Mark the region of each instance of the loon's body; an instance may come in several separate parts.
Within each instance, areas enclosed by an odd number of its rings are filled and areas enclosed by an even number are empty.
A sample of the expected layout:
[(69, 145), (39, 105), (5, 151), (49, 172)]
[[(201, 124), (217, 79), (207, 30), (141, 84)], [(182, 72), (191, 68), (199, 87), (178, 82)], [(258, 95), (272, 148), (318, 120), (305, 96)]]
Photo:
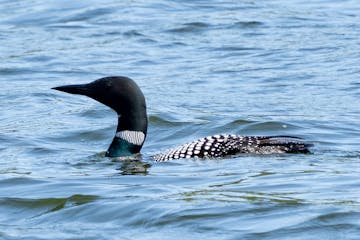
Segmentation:
[(164, 161), (182, 158), (203, 158), (224, 157), (226, 156), (244, 153), (259, 154), (292, 153), (309, 153), (308, 146), (310, 145), (300, 142), (300, 138), (289, 136), (245, 136), (230, 134), (222, 134), (218, 135), (208, 136), (167, 151), (163, 153), (155, 155), (154, 158), (157, 161)]
[[(87, 84), (62, 86), (53, 88), (57, 90), (69, 93), (84, 95), (94, 99), (108, 106), (118, 113), (118, 124), (116, 133), (114, 138), (106, 153), (107, 157), (124, 157), (139, 153), (146, 138), (148, 121), (147, 118), (145, 97), (135, 82), (129, 78), (125, 77), (106, 77)], [(313, 145), (302, 142), (300, 138), (289, 136), (245, 136), (224, 134), (205, 137), (154, 156), (155, 161), (164, 161), (173, 159), (197, 157), (202, 158), (221, 157), (243, 153), (265, 154), (278, 153), (310, 153), (309, 148)]]

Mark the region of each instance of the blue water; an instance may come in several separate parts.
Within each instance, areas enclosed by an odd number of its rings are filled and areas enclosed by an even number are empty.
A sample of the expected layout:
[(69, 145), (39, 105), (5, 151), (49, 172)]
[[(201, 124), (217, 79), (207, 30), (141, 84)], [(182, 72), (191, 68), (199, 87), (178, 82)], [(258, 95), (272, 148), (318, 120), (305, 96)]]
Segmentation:
[[(0, 6), (0, 239), (258, 239), (358, 239), (360, 231), (360, 100), (360, 2), (356, 0), (283, 1), (143, 1), (24, 1), (2, 0)], [(108, 75), (121, 75), (134, 78), (146, 96), (150, 123), (147, 139), (142, 151), (142, 161), (122, 161), (103, 157), (116, 129), (116, 114), (106, 107), (88, 98), (54, 91), (51, 87), (67, 84), (85, 83)], [(244, 155), (228, 159), (205, 160), (193, 159), (156, 163), (150, 158), (153, 154), (198, 138), (217, 133), (231, 133), (247, 135), (296, 135), (314, 143), (313, 155)]]

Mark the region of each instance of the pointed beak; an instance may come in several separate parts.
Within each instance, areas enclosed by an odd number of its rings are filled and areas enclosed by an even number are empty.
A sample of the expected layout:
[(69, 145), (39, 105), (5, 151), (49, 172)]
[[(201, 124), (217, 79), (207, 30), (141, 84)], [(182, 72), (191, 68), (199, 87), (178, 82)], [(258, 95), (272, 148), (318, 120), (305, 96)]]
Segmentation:
[(80, 84), (78, 85), (66, 85), (57, 87), (53, 87), (52, 89), (68, 93), (75, 94), (83, 95), (88, 96), (91, 94), (91, 88), (89, 88), (88, 84)]

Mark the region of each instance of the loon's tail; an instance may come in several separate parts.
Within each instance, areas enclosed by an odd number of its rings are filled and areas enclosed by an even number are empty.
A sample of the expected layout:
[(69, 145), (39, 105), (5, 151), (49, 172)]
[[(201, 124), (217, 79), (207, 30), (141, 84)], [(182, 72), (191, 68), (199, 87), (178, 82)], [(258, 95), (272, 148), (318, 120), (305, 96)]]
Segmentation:
[(309, 149), (310, 148), (314, 146), (314, 145), (310, 143), (306, 143), (302, 141), (304, 139), (297, 137), (283, 135), (279, 135), (277, 136), (273, 136), (261, 137), (260, 141), (259, 142), (259, 146), (266, 147), (274, 147), (281, 148), (284, 152), (289, 153), (311, 153)]

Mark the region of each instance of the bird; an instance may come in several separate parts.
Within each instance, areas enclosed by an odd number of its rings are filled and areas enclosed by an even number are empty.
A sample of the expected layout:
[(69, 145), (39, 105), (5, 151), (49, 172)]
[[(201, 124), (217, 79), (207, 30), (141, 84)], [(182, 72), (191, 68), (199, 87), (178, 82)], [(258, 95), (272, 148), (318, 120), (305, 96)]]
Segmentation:
[[(141, 90), (134, 80), (123, 76), (111, 76), (101, 78), (89, 83), (85, 84), (65, 85), (51, 88), (52, 89), (72, 94), (84, 95), (93, 99), (113, 109), (118, 114), (118, 123), (115, 135), (104, 156), (113, 158), (122, 157), (127, 157), (139, 153), (145, 141), (147, 135), (148, 121), (145, 97)], [(304, 142), (301, 138), (294, 136), (246, 136), (231, 134), (219, 134), (202, 138), (151, 156), (156, 161), (165, 161), (186, 158), (214, 158), (225, 157), (244, 153), (253, 154), (271, 154), (294, 153), (311, 153), (309, 149), (313, 144)]]

